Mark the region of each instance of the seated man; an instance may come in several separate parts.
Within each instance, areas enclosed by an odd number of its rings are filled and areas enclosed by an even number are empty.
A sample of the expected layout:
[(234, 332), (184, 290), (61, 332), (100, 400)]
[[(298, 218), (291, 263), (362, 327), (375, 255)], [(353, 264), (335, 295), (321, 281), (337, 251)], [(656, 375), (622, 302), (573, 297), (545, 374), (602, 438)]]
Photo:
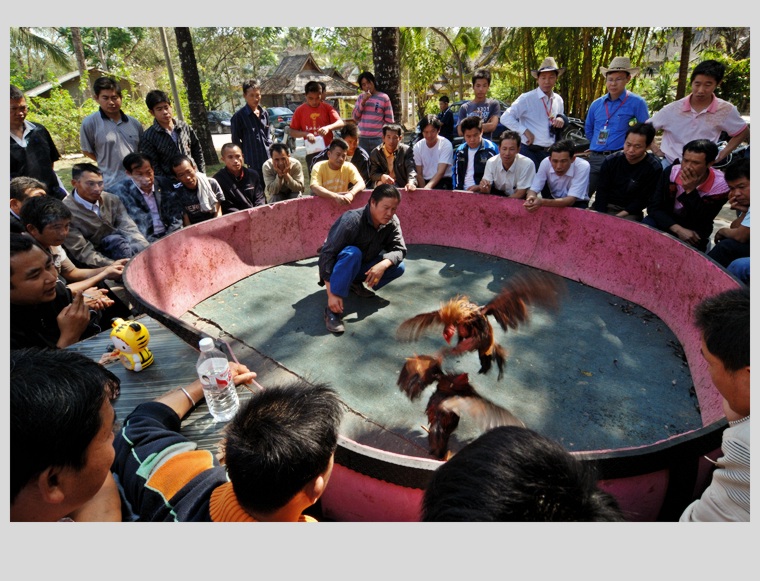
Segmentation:
[(99, 315), (88, 308), (81, 293), (74, 294), (73, 299), (71, 293), (59, 278), (51, 255), (45, 250), (28, 234), (10, 233), (10, 341), (11, 349), (34, 347), (64, 348), (99, 332)]
[[(349, 119), (339, 131), (339, 135), (348, 145), (346, 160), (354, 165), (365, 182), (365, 190), (374, 187), (370, 178), (370, 170), (369, 153), (359, 145), (360, 137), (360, 132), (357, 123)], [(328, 148), (317, 154), (312, 159), (308, 167), (310, 174), (313, 170), (313, 166), (320, 161), (327, 160), (329, 149)]]
[(467, 445), (435, 471), (424, 493), (421, 521), (428, 522), (618, 522), (625, 520), (616, 500), (613, 496), (599, 488), (593, 469), (572, 455), (558, 443), (527, 428), (512, 426), (502, 426), (491, 429)]
[(727, 200), (729, 187), (726, 183), (722, 172), (711, 167), (718, 154), (718, 146), (708, 139), (696, 139), (684, 145), (681, 164), (671, 165), (668, 175), (663, 177), (650, 202), (643, 223), (668, 233), (703, 252), (706, 251), (714, 225), (714, 220)]
[(194, 161), (196, 166), (201, 172), (205, 172), (205, 163), (201, 144), (194, 129), (182, 120), (173, 117), (173, 112), (169, 97), (163, 90), (152, 90), (146, 96), (146, 105), (154, 119), (153, 124), (141, 135), (138, 148), (140, 152), (147, 155), (153, 162), (153, 167), (157, 175), (173, 179), (171, 160), (178, 155), (189, 155)]
[(209, 178), (204, 174), (197, 171), (191, 158), (183, 155), (175, 157), (172, 163), (174, 175), (182, 184), (176, 189), (178, 200), (183, 210), (183, 227), (223, 215), (221, 204), (225, 197), (219, 184), (214, 178)]
[(266, 203), (273, 203), (284, 200), (300, 197), (304, 191), (304, 179), (303, 168), (299, 160), (290, 157), (287, 144), (282, 143), (273, 143), (270, 147), (270, 157), (262, 167)]
[(379, 145), (369, 152), (370, 156), (370, 178), (375, 185), (386, 184), (393, 185), (406, 191), (415, 191), (417, 179), (413, 151), (409, 146), (400, 142), (404, 132), (400, 125), (392, 123), (384, 125), (382, 129), (383, 137), (383, 143)]
[(686, 507), (679, 521), (716, 522), (750, 522), (750, 516), (750, 294), (749, 289), (732, 289), (703, 300), (695, 310), (695, 322), (702, 335), (701, 350), (714, 385), (723, 397), (723, 410), (729, 423), (722, 435), (722, 456), (717, 460), (711, 483), (699, 499)]
[(610, 154), (602, 161), (596, 187), (596, 195), (591, 209), (630, 220), (642, 222), (643, 212), (656, 189), (662, 174), (662, 163), (652, 154), (647, 151), (653, 140), (656, 132), (651, 124), (642, 122), (629, 127), (624, 136), (623, 151)]
[(312, 194), (321, 197), (332, 200), (340, 205), (350, 205), (355, 195), (365, 189), (365, 183), (355, 166), (350, 162), (345, 162), (348, 149), (348, 144), (341, 138), (335, 138), (328, 149), (328, 159), (314, 165), (311, 175), (310, 189)]
[(750, 256), (750, 161), (747, 157), (735, 163), (729, 165), (724, 171), (725, 179), (729, 189), (729, 199), (730, 207), (737, 212), (737, 216), (728, 227), (720, 228), (714, 235), (715, 245), (707, 254), (727, 269), (733, 261)]
[(221, 153), (225, 167), (216, 172), (212, 179), (216, 181), (223, 192), (222, 213), (227, 214), (266, 204), (264, 191), (259, 173), (255, 170), (245, 166), (242, 150), (238, 145), (227, 143), (222, 146)]
[[(115, 260), (111, 265), (95, 268), (78, 268), (68, 257), (62, 246), (68, 233), (71, 220), (71, 212), (61, 201), (51, 196), (39, 196), (31, 198), (22, 206), (21, 213), (22, 221), (28, 232), (42, 247), (53, 256), (53, 263), (58, 273), (64, 280), (70, 291), (85, 293), (85, 302), (89, 308), (100, 311), (114, 306), (114, 300), (108, 297), (108, 288), (102, 283), (106, 280), (121, 281), (122, 274), (128, 259)], [(122, 316), (129, 316), (129, 311), (116, 313), (112, 310), (109, 317)]]
[(119, 197), (140, 231), (149, 242), (153, 242), (181, 228), (182, 224), (182, 209), (178, 202), (173, 182), (168, 178), (161, 176), (155, 176), (151, 159), (144, 153), (130, 153), (122, 161), (128, 177), (115, 185), (113, 193)]
[(35, 349), (11, 350), (10, 393), (10, 486), (11, 490), (10, 521), (69, 521), (122, 522), (122, 507), (118, 488), (110, 469), (114, 458), (113, 437), (115, 414), (110, 401), (118, 395), (119, 379), (111, 372), (84, 355), (68, 350)]
[(485, 170), (486, 162), (491, 158), (498, 155), (498, 149), (493, 142), (482, 137), (482, 130), (483, 120), (478, 116), (472, 116), (463, 120), (459, 127), (464, 137), (464, 143), (458, 146), (453, 155), (452, 179), (454, 189), (484, 193), (481, 184)]
[(420, 122), (420, 130), (423, 137), (412, 147), (417, 177), (417, 185), (423, 189), (439, 189), (448, 190), (452, 189), (451, 170), (453, 159), (453, 147), (450, 141), (439, 134), (443, 123), (433, 114), (424, 116)]
[(516, 131), (504, 130), (498, 138), (499, 150), (499, 155), (491, 158), (486, 162), (484, 175), (479, 185), (482, 193), (511, 197), (521, 199), (525, 197), (536, 173), (535, 166), (533, 160), (519, 153), (521, 145), (520, 135)]
[(533, 182), (526, 195), (524, 206), (529, 212), (534, 212), (542, 206), (565, 207), (573, 206), (583, 208), (588, 207), (588, 181), (590, 169), (589, 163), (583, 159), (574, 157), (574, 144), (568, 140), (561, 140), (549, 146), (549, 157), (542, 160)]
[(24, 202), (31, 197), (46, 195), (47, 191), (43, 183), (36, 179), (25, 176), (21, 176), (10, 179), (10, 232), (22, 233), (26, 231), (25, 227), (20, 218), (20, 210)]
[(329, 304), (325, 309), (325, 320), (328, 331), (339, 334), (345, 330), (341, 317), (344, 310), (343, 299), (348, 296), (349, 290), (361, 297), (371, 297), (375, 294), (361, 283), (377, 290), (403, 274), (405, 269), (403, 261), (406, 254), (406, 247), (396, 212), (402, 197), (396, 187), (388, 184), (382, 184), (375, 187), (368, 202), (364, 207), (347, 211), (339, 217), (329, 230), (326, 241), (321, 249), (318, 264), (321, 284), (325, 285)]
[[(336, 393), (325, 386), (302, 382), (270, 387), (253, 394), (226, 426), (223, 447), (224, 465), (220, 465), (213, 451), (197, 450), (197, 445), (180, 434), (181, 420), (204, 396), (199, 380), (186, 387), (170, 392), (153, 401), (138, 405), (125, 421), (123, 430), (115, 442), (116, 455), (114, 469), (123, 485), (126, 497), (141, 521), (216, 522), (315, 522), (314, 518), (302, 513), (318, 500), (328, 484), (332, 469), (343, 405)], [(230, 362), (235, 384), (250, 382), (256, 376), (244, 366)]]
[(120, 198), (116, 195), (103, 191), (103, 177), (99, 168), (90, 163), (79, 163), (72, 167), (72, 183), (75, 189), (63, 201), (72, 213), (72, 220), (65, 244), (68, 253), (81, 265), (94, 268), (111, 265), (116, 259), (131, 258), (150, 244), (130, 216)]

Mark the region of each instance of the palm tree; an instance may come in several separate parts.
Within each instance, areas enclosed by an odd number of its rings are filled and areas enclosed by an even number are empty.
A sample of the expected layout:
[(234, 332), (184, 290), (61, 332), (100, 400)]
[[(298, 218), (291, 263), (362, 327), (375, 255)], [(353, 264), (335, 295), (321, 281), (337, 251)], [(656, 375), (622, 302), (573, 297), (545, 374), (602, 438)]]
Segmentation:
[(372, 39), (374, 74), (378, 85), (388, 96), (391, 102), (394, 113), (394, 117), (399, 123), (402, 118), (401, 114), (400, 85), (399, 29), (388, 27), (372, 27)]
[(28, 54), (34, 51), (38, 51), (44, 54), (55, 64), (66, 68), (70, 67), (70, 60), (69, 56), (65, 51), (36, 32), (34, 28), (28, 27), (16, 27), (10, 29), (10, 42), (11, 46), (15, 45), (24, 49)]

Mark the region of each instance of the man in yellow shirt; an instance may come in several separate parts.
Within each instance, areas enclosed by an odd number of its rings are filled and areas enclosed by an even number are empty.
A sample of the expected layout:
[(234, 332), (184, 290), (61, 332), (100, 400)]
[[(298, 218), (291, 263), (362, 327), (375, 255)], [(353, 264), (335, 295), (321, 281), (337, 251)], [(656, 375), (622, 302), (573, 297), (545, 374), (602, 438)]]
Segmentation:
[(346, 141), (340, 138), (335, 138), (329, 146), (327, 160), (315, 164), (312, 170), (310, 187), (312, 194), (329, 199), (340, 205), (350, 205), (355, 195), (365, 189), (365, 183), (356, 167), (350, 162), (345, 162), (348, 149)]

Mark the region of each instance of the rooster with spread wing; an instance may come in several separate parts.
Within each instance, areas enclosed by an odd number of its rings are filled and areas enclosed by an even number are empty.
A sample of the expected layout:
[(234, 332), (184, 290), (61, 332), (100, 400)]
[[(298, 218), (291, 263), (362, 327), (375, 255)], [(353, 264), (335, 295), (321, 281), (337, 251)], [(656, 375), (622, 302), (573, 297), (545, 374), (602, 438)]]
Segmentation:
[(446, 459), (448, 455), (448, 444), (450, 436), (457, 427), (462, 414), (472, 418), (483, 431), (499, 426), (512, 425), (525, 427), (524, 423), (508, 410), (480, 396), (469, 382), (467, 374), (447, 374), (442, 371), (440, 357), (423, 355), (410, 358), (402, 369), (397, 383), (411, 400), (416, 400), (428, 385), (437, 382), (437, 388), (428, 401), (426, 412), (429, 424), (428, 437), (430, 453), (440, 459)]
[(495, 360), (499, 371), (498, 379), (502, 379), (506, 356), (506, 350), (494, 340), (493, 328), (487, 317), (491, 314), (504, 331), (515, 328), (529, 320), (528, 306), (535, 305), (547, 308), (556, 308), (560, 295), (564, 289), (563, 280), (556, 276), (534, 271), (526, 271), (515, 276), (509, 280), (501, 292), (492, 300), (482, 307), (470, 301), (467, 296), (458, 295), (442, 305), (439, 310), (420, 314), (401, 323), (396, 334), (398, 341), (415, 341), (429, 326), (442, 325), (444, 338), (448, 344), (456, 333), (458, 337), (457, 345), (447, 352), (451, 354), (457, 354), (469, 351), (478, 351), (481, 367), (478, 373), (487, 373)]

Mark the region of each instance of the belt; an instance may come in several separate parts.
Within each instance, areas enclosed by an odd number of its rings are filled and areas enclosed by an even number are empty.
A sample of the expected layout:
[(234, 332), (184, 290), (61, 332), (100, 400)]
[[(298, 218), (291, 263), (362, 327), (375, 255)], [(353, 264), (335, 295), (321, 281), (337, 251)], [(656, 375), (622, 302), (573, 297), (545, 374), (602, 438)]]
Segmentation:
[(544, 147), (536, 145), (530, 144), (532, 145), (526, 145), (526, 146), (530, 151), (539, 152), (548, 152), (549, 148), (550, 147)]
[(606, 156), (623, 150), (622, 149), (620, 149), (616, 150), (598, 151), (592, 150), (591, 153), (599, 155), (603, 155)]

